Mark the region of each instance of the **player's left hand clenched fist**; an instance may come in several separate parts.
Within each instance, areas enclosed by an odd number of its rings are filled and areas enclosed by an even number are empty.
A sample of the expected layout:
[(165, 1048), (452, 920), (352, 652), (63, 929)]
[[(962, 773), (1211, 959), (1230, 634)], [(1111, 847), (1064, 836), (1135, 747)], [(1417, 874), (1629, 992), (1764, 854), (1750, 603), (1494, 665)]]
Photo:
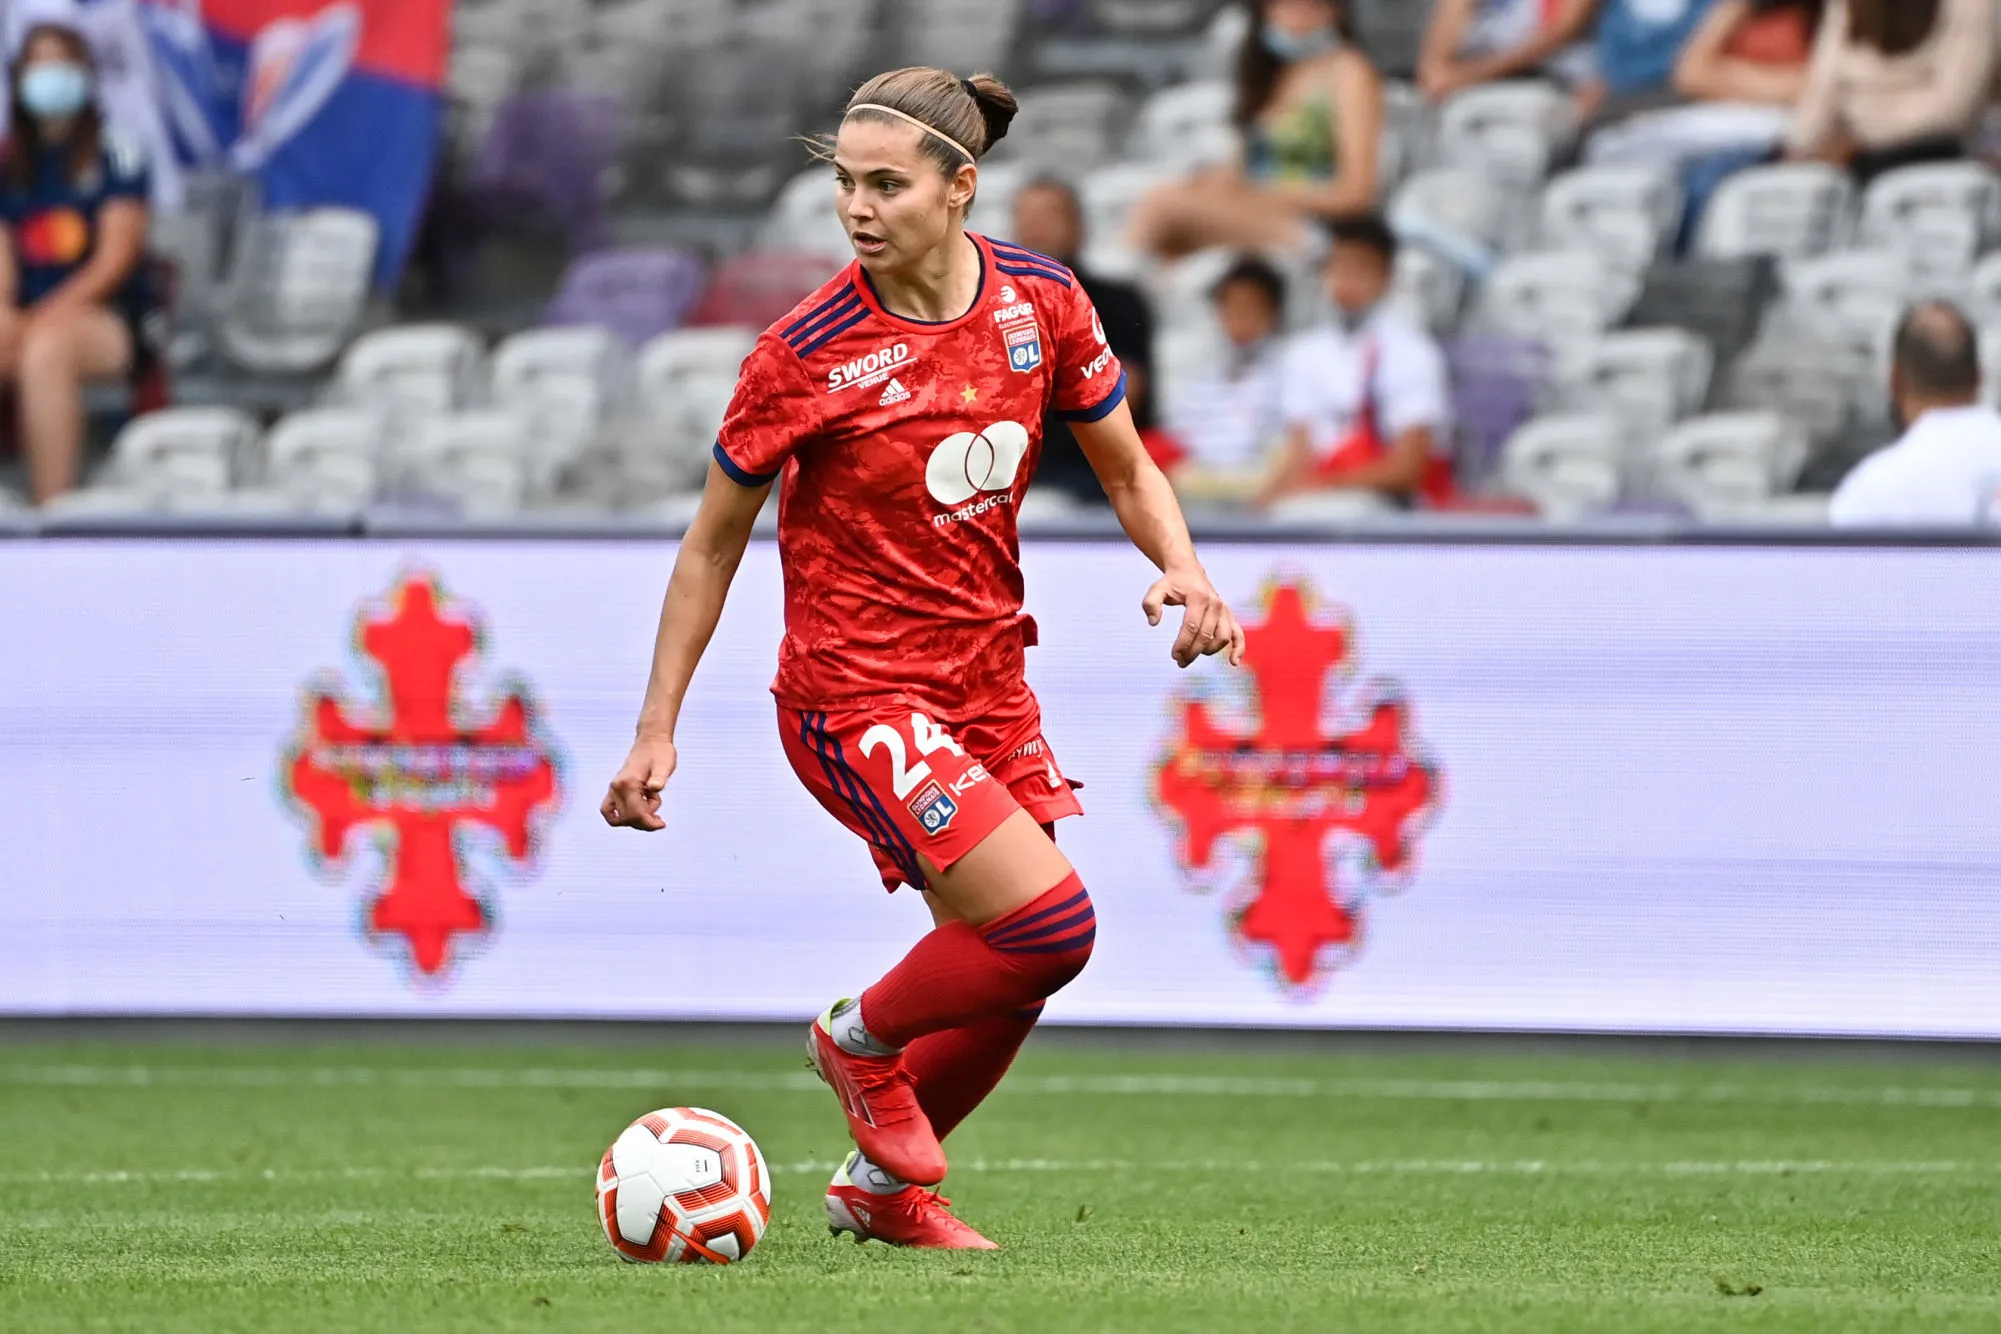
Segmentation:
[(659, 814), (662, 791), (677, 766), (677, 752), (673, 742), (660, 738), (642, 736), (635, 741), (624, 764), (613, 780), (599, 810), (607, 823), (614, 827), (629, 827), (651, 832), (666, 827)]
[(1150, 626), (1160, 624), (1165, 606), (1184, 607), (1183, 625), (1171, 651), (1177, 665), (1186, 669), (1197, 657), (1225, 654), (1231, 666), (1241, 665), (1245, 643), (1244, 633), (1235, 616), (1199, 566), (1169, 570), (1148, 591), (1142, 605)]

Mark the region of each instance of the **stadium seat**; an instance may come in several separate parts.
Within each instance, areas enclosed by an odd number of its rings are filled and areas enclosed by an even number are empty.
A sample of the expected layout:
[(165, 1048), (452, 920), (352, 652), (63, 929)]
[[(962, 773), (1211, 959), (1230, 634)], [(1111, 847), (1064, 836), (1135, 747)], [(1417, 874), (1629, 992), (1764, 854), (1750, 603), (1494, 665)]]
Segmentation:
[(1699, 336), (1682, 329), (1660, 328), (1615, 331), (1566, 351), (1558, 360), (1555, 379), (1557, 405), (1564, 411), (1609, 413), (1622, 419), (1630, 433), (1648, 441), (1659, 437), (1676, 421), (1703, 410), (1708, 397), (1713, 365), (1712, 352)]
[(352, 508), (368, 503), (380, 489), (388, 427), (381, 413), (366, 409), (337, 407), (310, 409), (284, 416), (264, 438), (264, 487), (307, 508)]
[(1689, 505), (1705, 518), (1728, 518), (1756, 508), (1788, 490), (1804, 465), (1809, 447), (1802, 427), (1776, 412), (1730, 412), (1697, 417), (1674, 428), (1651, 452), (1653, 490)]
[(1361, 45), (1377, 68), (1390, 77), (1408, 78), (1415, 72), (1427, 15), (1431, 7), (1413, 0), (1355, 0), (1351, 12)]
[[(1013, 211), (1015, 196), (1031, 177), (1028, 168), (1021, 163), (983, 161), (979, 166), (977, 191), (973, 205), (968, 214), (967, 225), (976, 232), (1003, 240), (1013, 240)], [(845, 257), (853, 252), (849, 246), (839, 253)]]
[(1427, 162), (1431, 146), (1431, 109), (1422, 93), (1411, 84), (1398, 80), (1385, 80), (1382, 86), (1383, 108), (1383, 128), (1380, 143), (1379, 172), (1379, 194), (1386, 199), (1414, 172)]
[(1570, 250), (1517, 255), (1506, 260), (1489, 275), (1475, 310), (1479, 328), (1539, 340), (1557, 349), (1590, 340), (1619, 322), (1634, 300), (1636, 285), (1590, 250)]
[(1551, 354), (1539, 341), (1470, 331), (1453, 338), (1445, 344), (1453, 400), (1455, 475), (1461, 491), (1472, 495), (1485, 489), (1499, 467), (1501, 455), (1509, 437), (1534, 416), (1550, 379)]
[(1130, 214), (1147, 193), (1173, 178), (1173, 172), (1152, 164), (1123, 163), (1101, 168), (1086, 175), (1078, 191), (1084, 217), (1088, 267), (1100, 273), (1131, 274), (1145, 267), (1143, 258), (1133, 253), (1125, 242)]
[(638, 353), (637, 374), (641, 394), (651, 394), (690, 374), (724, 374), (734, 377), (755, 344), (759, 330), (746, 327), (716, 326), (676, 330), (649, 341)]
[(1153, 94), (1141, 107), (1126, 151), (1131, 160), (1149, 163), (1172, 172), (1186, 172), (1205, 165), (1235, 160), (1240, 142), (1232, 118), (1235, 95), (1234, 86), (1225, 80), (1203, 80), (1170, 87)]
[(1412, 320), (1438, 334), (1450, 333), (1456, 327), (1465, 293), (1465, 276), (1459, 268), (1424, 245), (1405, 245), (1399, 249), (1390, 300)]
[(1595, 250), (1623, 271), (1638, 275), (1656, 260), (1674, 235), (1682, 206), (1680, 186), (1669, 172), (1647, 167), (1584, 167), (1556, 177), (1546, 188), (1540, 201), (1539, 244), (1550, 249), (1581, 248)]
[(1510, 206), (1505, 189), (1496, 179), (1477, 169), (1447, 167), (1424, 170), (1406, 180), (1395, 193), (1388, 210), (1389, 220), (1402, 238), (1426, 243), (1475, 277), (1489, 269), (1508, 238)]
[(1981, 258), (1974, 268), (1961, 295), (1968, 308), (1967, 313), (1983, 325), (2001, 324), (2001, 249)]
[(489, 409), (448, 414), (426, 419), (399, 455), (401, 486), (423, 495), (454, 503), (464, 516), (476, 518), (507, 517), (519, 510), (527, 493), (529, 480), (527, 426), (516, 413)]
[(1857, 241), (1862, 247), (1898, 250), (1909, 258), (1916, 275), (1926, 284), (1946, 291), (1959, 282), (1985, 247), (2001, 242), (2001, 175), (1981, 163), (1957, 162), (1908, 166), (1883, 174), (1870, 185), (1862, 199)]
[(543, 492), (553, 485), (559, 469), (592, 442), (607, 419), (625, 403), (632, 384), (631, 361), (623, 343), (608, 330), (586, 326), (524, 332), (509, 337), (496, 348), (491, 363), (490, 401), (496, 406), (513, 412), (526, 424), (531, 488)]
[(608, 94), (594, 91), (540, 89), (514, 96), (498, 108), (476, 152), (468, 176), (467, 191), (488, 227), (499, 230), (555, 226), (571, 253), (584, 253), (610, 244), (608, 180), (628, 116), (623, 105)]
[(1274, 504), (1266, 513), (1273, 523), (1335, 526), (1397, 516), (1403, 511), (1377, 492), (1364, 490), (1343, 489), (1309, 492), (1288, 497)]
[(456, 410), (474, 403), (481, 391), (485, 373), (484, 354), (477, 335), (462, 325), (438, 323), (395, 326), (370, 332), (355, 341), (342, 356), (328, 395), (333, 402), (376, 410), (387, 417), (396, 429), (419, 417)]
[(1017, 32), (1023, 6), (1013, 0), (903, 0), (893, 38), (894, 60), (887, 49), (879, 54), (885, 69), (899, 64), (926, 64), (962, 71), (1004, 69)]
[(1198, 30), (1216, 9), (1213, 0), (1091, 0), (1091, 12), (1097, 26), (1104, 32), (1141, 39), (1175, 36)]
[(1861, 405), (1880, 395), (1881, 390), (1867, 391), (1877, 361), (1868, 348), (1775, 326), (1734, 361), (1727, 374), (1721, 401), (1730, 408), (1775, 410), (1802, 424), (1815, 442), (1828, 443), (1841, 436), (1858, 414)]
[(227, 491), (234, 481), (254, 473), (259, 431), (256, 421), (243, 412), (221, 407), (171, 408), (133, 419), (117, 435), (101, 480), (109, 488), (161, 501), (215, 496)]
[(1696, 332), (1713, 348), (1718, 365), (1728, 364), (1754, 339), (1767, 309), (1777, 295), (1776, 265), (1769, 257), (1726, 260), (1696, 258), (1671, 263), (1657, 262), (1647, 270), (1639, 295), (1628, 317), (1638, 327), (1677, 326)]
[(1229, 3), (1220, 8), (1203, 30), (1200, 42), (1200, 53), (1193, 64), (1196, 78), (1230, 80), (1234, 75), (1239, 54), (1253, 27), (1252, 13), (1247, 6)]
[(583, 325), (607, 329), (633, 348), (685, 321), (701, 297), (707, 280), (700, 259), (682, 250), (633, 248), (597, 252), (579, 257), (564, 274), (557, 293), (545, 315), (544, 323), (552, 326)]
[(1117, 84), (1109, 80), (1082, 80), (1074, 82), (1030, 88), (1019, 93), (1020, 110), (1007, 136), (995, 153), (1005, 160), (1023, 161), (1074, 176), (1110, 162), (1127, 129), (1129, 110), (1127, 97)]
[[(759, 245), (766, 249), (825, 255), (843, 262), (854, 253), (838, 213), (833, 169), (825, 164), (816, 164), (793, 177), (780, 191), (759, 234)], [(985, 171), (981, 171), (981, 194), (986, 193)]]
[(637, 414), (615, 433), (619, 449), (659, 456), (675, 484), (699, 486), (708, 464), (712, 445), (735, 388), (740, 365), (756, 343), (756, 329), (718, 327), (684, 330), (656, 339), (640, 352), (637, 368)]
[(1439, 110), (1434, 148), (1439, 165), (1484, 170), (1518, 188), (1532, 186), (1543, 180), (1552, 161), (1567, 148), (1577, 131), (1572, 99), (1553, 84), (1531, 81), (1507, 81), (1471, 87), (1448, 98)]
[(1749, 168), (1725, 179), (1711, 198), (1697, 231), (1694, 250), (1701, 257), (1727, 259), (1761, 256), (1798, 257), (1820, 254), (1845, 243), (1854, 190), (1848, 174), (1822, 163), (1791, 163)]
[(711, 275), (706, 293), (686, 322), (695, 326), (725, 325), (764, 328), (774, 323), (839, 272), (846, 261), (821, 255), (782, 251), (750, 251), (725, 260)]
[(370, 292), (380, 230), (372, 214), (348, 208), (317, 208), (298, 212), (265, 215), (254, 226), (230, 280), (219, 333), (223, 352), (236, 364), (256, 372), (297, 373), (318, 370), (331, 363), (360, 324)]
[(1886, 352), (1889, 338), (1916, 288), (1906, 256), (1896, 250), (1853, 250), (1791, 260), (1780, 267), (1784, 295), (1781, 315), (1795, 329), (1829, 341), (1840, 341)]
[(1605, 510), (1618, 501), (1625, 476), (1621, 441), (1625, 428), (1616, 416), (1586, 413), (1543, 416), (1527, 422), (1510, 437), (1502, 451), (1499, 481), (1504, 490), (1532, 501), (1546, 518), (1571, 519)]

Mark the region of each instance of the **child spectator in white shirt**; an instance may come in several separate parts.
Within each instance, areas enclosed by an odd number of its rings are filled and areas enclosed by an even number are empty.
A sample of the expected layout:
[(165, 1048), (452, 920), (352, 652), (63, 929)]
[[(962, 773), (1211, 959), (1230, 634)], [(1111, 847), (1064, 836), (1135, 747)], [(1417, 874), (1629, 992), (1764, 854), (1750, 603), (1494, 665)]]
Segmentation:
[(1224, 500), (1248, 499), (1270, 475), (1278, 447), (1283, 443), (1284, 425), (1279, 412), (1279, 368), (1286, 293), (1284, 276), (1262, 259), (1246, 256), (1233, 265), (1212, 288), (1211, 300), (1227, 344), (1223, 360), (1215, 371), (1182, 386), (1169, 413), (1169, 431), (1185, 453), (1170, 473), (1177, 491), (1188, 498)]

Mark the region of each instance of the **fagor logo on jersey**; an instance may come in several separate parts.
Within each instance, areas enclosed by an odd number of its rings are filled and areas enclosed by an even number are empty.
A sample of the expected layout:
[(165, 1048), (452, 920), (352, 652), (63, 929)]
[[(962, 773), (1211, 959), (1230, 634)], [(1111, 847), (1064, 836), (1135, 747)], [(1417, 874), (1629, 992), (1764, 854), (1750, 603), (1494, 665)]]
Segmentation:
[(876, 384), (887, 378), (894, 369), (911, 360), (911, 350), (906, 342), (879, 349), (829, 371), (827, 388), (829, 393)]
[(941, 504), (958, 508), (933, 517), (934, 526), (940, 527), (977, 516), (1012, 501), (1012, 491), (1030, 443), (1028, 429), (1014, 421), (1000, 421), (977, 432), (962, 432), (949, 436), (935, 448), (926, 465), (926, 486), (931, 496)]
[[(1301, 580), (1267, 588), (1261, 625), (1247, 622), (1244, 667), (1255, 685), (1253, 698), (1221, 719), (1207, 700), (1188, 695), (1177, 702), (1178, 732), (1153, 774), (1156, 806), (1177, 828), (1176, 859), (1203, 890), (1231, 868), (1244, 868), (1241, 880), (1226, 887), (1225, 919), (1236, 943), (1275, 971), (1282, 985), (1307, 992), (1360, 949), (1367, 899), (1407, 886), (1414, 869), (1417, 839), (1440, 804), (1443, 784), (1439, 770), (1412, 734), (1410, 707), (1397, 683), (1374, 679), (1345, 707), (1329, 701), (1330, 678), (1345, 683), (1353, 672), (1353, 629), (1344, 617), (1314, 618), (1311, 591)], [(1236, 856), (1217, 857), (1218, 846), (1236, 844)], [(1255, 718), (1255, 731), (1236, 722)]]

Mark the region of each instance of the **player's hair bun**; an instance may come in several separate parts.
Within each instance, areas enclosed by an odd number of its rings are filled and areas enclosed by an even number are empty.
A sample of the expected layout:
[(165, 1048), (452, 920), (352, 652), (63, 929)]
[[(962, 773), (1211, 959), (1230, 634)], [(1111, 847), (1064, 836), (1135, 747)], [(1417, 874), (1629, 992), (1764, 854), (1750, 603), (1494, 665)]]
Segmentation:
[(979, 73), (962, 82), (976, 105), (985, 127), (984, 141), (980, 150), (983, 155), (1004, 138), (1019, 109), (1018, 99), (998, 77), (990, 73)]

